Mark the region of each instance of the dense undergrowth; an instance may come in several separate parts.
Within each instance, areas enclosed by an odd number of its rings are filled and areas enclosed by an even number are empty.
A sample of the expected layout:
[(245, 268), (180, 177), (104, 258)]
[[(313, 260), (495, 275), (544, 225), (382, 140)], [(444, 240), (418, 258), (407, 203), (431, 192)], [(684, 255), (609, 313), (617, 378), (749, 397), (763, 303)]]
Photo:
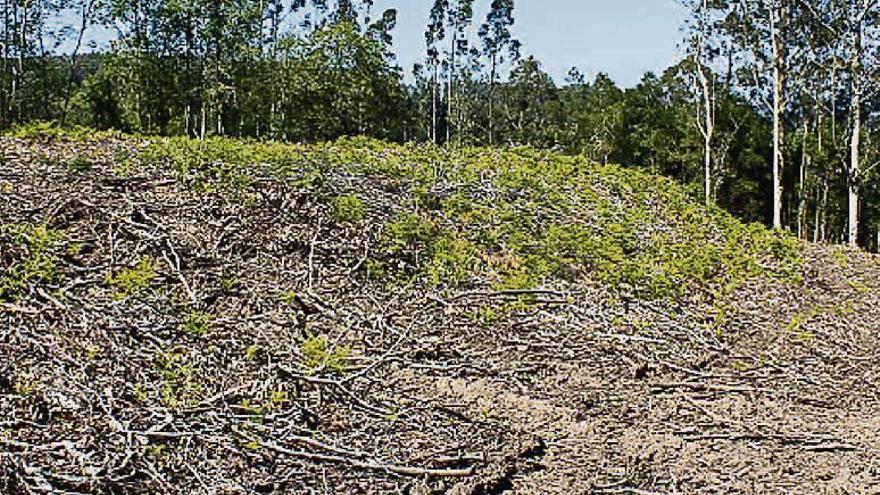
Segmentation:
[[(426, 145), (395, 145), (362, 138), (344, 139), (330, 143), (307, 145), (214, 138), (203, 141), (184, 138), (126, 138), (116, 133), (98, 133), (84, 129), (62, 130), (46, 124), (11, 130), (9, 136), (33, 140), (92, 141), (108, 139), (136, 139), (139, 143), (128, 152), (101, 157), (94, 151), (67, 164), (72, 171), (86, 170), (90, 161), (111, 160), (115, 173), (122, 176), (136, 176), (139, 167), (169, 166), (174, 176), (202, 194), (226, 194), (233, 200), (248, 202), (262, 185), (256, 179), (265, 175), (309, 191), (326, 203), (329, 218), (342, 228), (355, 229), (379, 225), (378, 246), (363, 266), (368, 276), (391, 281), (415, 277), (437, 288), (491, 287), (496, 290), (523, 290), (546, 286), (557, 280), (590, 281), (630, 292), (642, 298), (722, 297), (752, 278), (767, 276), (787, 281), (797, 281), (802, 249), (794, 237), (756, 225), (745, 225), (720, 209), (704, 207), (674, 181), (618, 166), (602, 166), (582, 158), (533, 149), (442, 148)], [(49, 276), (31, 271), (50, 271), (51, 256), (34, 254), (27, 243), (21, 253), (9, 253), (3, 265), (15, 267), (3, 282), (3, 293), (10, 294), (21, 279)], [(375, 180), (401, 199), (392, 211), (376, 211), (362, 190), (338, 190), (331, 179), (340, 176)]]

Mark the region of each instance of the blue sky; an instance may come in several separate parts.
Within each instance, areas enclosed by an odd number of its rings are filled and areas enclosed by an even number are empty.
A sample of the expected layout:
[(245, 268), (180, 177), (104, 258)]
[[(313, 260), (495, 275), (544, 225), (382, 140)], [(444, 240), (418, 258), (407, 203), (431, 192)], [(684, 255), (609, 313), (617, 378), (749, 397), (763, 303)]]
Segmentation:
[[(524, 43), (524, 53), (535, 56), (558, 83), (562, 83), (569, 68), (575, 66), (592, 78), (598, 72), (607, 72), (619, 85), (633, 86), (647, 70), (658, 72), (677, 61), (683, 11), (676, 0), (516, 0), (516, 36)], [(431, 0), (378, 0), (376, 4), (378, 10), (392, 5), (398, 9), (398, 28), (396, 32), (396, 47), (400, 64), (409, 73), (413, 63), (418, 61), (424, 44), (423, 37)], [(476, 0), (475, 25), (482, 23), (489, 0)]]

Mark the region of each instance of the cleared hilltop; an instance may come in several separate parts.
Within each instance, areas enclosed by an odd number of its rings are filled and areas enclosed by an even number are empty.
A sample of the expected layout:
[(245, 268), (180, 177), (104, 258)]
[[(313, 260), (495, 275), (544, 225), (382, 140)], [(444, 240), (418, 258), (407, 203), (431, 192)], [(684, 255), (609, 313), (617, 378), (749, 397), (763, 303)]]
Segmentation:
[(876, 257), (840, 248), (803, 245), (783, 234), (742, 224), (721, 210), (707, 210), (669, 179), (532, 149), (445, 149), (356, 139), (311, 146), (224, 140), (157, 139), (37, 127), (0, 139), (0, 322), (0, 493), (24, 493), (880, 493), (879, 337), (880, 263)]

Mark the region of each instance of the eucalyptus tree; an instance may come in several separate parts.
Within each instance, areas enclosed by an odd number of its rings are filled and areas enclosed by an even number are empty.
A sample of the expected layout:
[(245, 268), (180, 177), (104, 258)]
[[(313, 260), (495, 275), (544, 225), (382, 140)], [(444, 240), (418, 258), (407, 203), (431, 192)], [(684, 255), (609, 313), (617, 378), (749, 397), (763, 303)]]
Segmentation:
[(500, 88), (499, 101), (503, 118), (502, 128), (508, 145), (530, 145), (540, 147), (555, 147), (558, 143), (558, 130), (564, 117), (558, 89), (549, 75), (543, 71), (539, 62), (534, 57), (522, 58), (511, 73), (509, 82)]
[(514, 11), (514, 0), (492, 0), (485, 23), (481, 25), (478, 33), (482, 43), (482, 55), (489, 60), (488, 132), (488, 145), (494, 144), (494, 132), (495, 118), (494, 114), (496, 94), (496, 87), (499, 67), (508, 61), (516, 62), (519, 58), (521, 43), (512, 36), (511, 29), (515, 22)]
[(715, 137), (717, 104), (716, 99), (716, 81), (715, 72), (712, 67), (721, 53), (721, 45), (723, 38), (722, 23), (726, 16), (728, 7), (726, 2), (715, 0), (682, 0), (683, 5), (691, 11), (691, 17), (686, 24), (686, 36), (685, 43), (692, 75), (694, 92), (698, 94), (699, 103), (695, 107), (695, 123), (703, 139), (703, 186), (706, 205), (712, 204), (713, 188), (713, 141)]
[(446, 5), (446, 22), (448, 31), (451, 35), (448, 51), (447, 79), (447, 114), (446, 141), (450, 143), (452, 136), (452, 122), (457, 121), (454, 106), (457, 75), (459, 71), (458, 60), (461, 55), (468, 53), (469, 41), (467, 35), (467, 31), (473, 19), (473, 6), (474, 0), (439, 0)]
[(876, 96), (877, 75), (880, 68), (877, 57), (880, 44), (878, 0), (832, 0), (831, 5), (831, 15), (829, 19), (838, 32), (839, 51), (848, 73), (849, 87), (849, 160), (845, 165), (847, 182), (848, 202), (848, 219), (847, 238), (850, 245), (854, 247), (858, 245), (860, 229), (860, 192), (865, 171), (862, 163), (863, 149), (863, 117), (865, 105), (870, 98)]
[(47, 118), (51, 115), (50, 92), (55, 88), (57, 75), (50, 57), (63, 36), (63, 25), (58, 26), (58, 19), (53, 19), (53, 13), (68, 10), (73, 0), (5, 0), (3, 7), (2, 44), (3, 42), (2, 79), (0, 86), (0, 118), (5, 125), (31, 118)]
[(803, 14), (800, 0), (731, 0), (726, 24), (727, 34), (743, 53), (743, 75), (750, 84), (753, 96), (764, 104), (769, 111), (772, 122), (772, 226), (778, 229), (783, 228), (783, 206), (786, 129), (785, 114), (791, 99), (792, 76), (797, 69), (792, 62), (799, 59), (797, 51), (802, 50), (802, 33), (798, 24)]
[(80, 51), (83, 47), (86, 32), (90, 25), (98, 21), (99, 11), (99, 0), (74, 0), (67, 8), (72, 11), (76, 12), (79, 24), (75, 25), (63, 26), (62, 31), (75, 31), (75, 41), (69, 57), (69, 76), (64, 88), (64, 98), (63, 107), (60, 119), (62, 126), (65, 123), (70, 106), (70, 101), (72, 94), (77, 71), (77, 67)]
[[(877, 96), (876, 87), (879, 66), (877, 57), (880, 46), (878, 0), (819, 0), (812, 2), (801, 2), (811, 21), (810, 44), (813, 50), (816, 65), (830, 74), (825, 92), (831, 101), (827, 103), (832, 124), (832, 138), (836, 144), (837, 94), (840, 90), (848, 103), (845, 110), (847, 117), (847, 138), (846, 153), (839, 154), (846, 183), (847, 209), (846, 236), (848, 244), (858, 246), (860, 230), (861, 195), (866, 169), (862, 163), (866, 152), (864, 138), (866, 134), (864, 127), (865, 108), (869, 101)], [(842, 92), (836, 85), (840, 79), (845, 84)]]
[(425, 34), (427, 63), (430, 67), (432, 80), (431, 111), (431, 139), (433, 143), (438, 144), (439, 110), (440, 98), (439, 91), (440, 45), (446, 38), (446, 14), (449, 8), (449, 0), (435, 0), (430, 12), (428, 25)]

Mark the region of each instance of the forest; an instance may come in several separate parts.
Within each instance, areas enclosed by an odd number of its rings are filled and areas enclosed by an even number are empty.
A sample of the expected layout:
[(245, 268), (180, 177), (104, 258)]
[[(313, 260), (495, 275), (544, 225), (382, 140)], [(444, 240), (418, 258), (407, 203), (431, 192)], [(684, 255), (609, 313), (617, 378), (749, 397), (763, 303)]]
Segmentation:
[[(7, 128), (37, 120), (150, 135), (225, 136), (314, 143), (359, 134), (395, 142), (430, 142), (453, 146), (527, 145), (586, 156), (601, 163), (617, 163), (671, 176), (692, 189), (693, 193), (743, 219), (786, 229), (806, 240), (880, 248), (880, 204), (877, 133), (878, 14), (876, 2), (840, 0), (682, 0), (689, 15), (681, 30), (681, 61), (659, 74), (647, 73), (635, 87), (621, 88), (602, 72), (588, 77), (573, 67), (565, 81), (554, 81), (515, 35), (516, 10), (513, 0), (491, 0), (485, 19), (476, 19), (474, 0), (435, 0), (424, 33), (423, 61), (413, 67), (399, 67), (393, 49), (397, 10), (376, 11), (371, 0), (239, 0), (219, 2), (192, 0), (13, 0), (4, 3), (2, 72), (0, 76), (0, 127)], [(113, 34), (100, 48), (86, 34), (97, 27)]]

